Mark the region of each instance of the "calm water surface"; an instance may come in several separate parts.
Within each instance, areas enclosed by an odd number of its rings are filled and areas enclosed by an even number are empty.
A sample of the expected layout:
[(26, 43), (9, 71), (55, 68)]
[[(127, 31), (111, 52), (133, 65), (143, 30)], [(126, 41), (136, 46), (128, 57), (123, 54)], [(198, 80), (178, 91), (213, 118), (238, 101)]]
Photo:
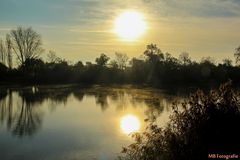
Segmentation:
[(64, 160), (62, 159), (77, 160), (106, 160), (115, 159), (119, 154), (122, 147), (130, 144), (132, 140), (129, 134), (136, 131), (140, 132), (147, 126), (143, 119), (153, 115), (159, 115), (158, 121), (159, 125), (163, 125), (167, 122), (169, 114), (171, 110), (171, 103), (176, 100), (181, 102), (182, 96), (171, 94), (162, 90), (150, 89), (148, 88), (140, 89), (127, 86), (121, 87), (103, 87), (97, 86), (89, 88), (45, 86), (37, 87), (12, 88), (0, 89), (0, 160), (22, 160)]

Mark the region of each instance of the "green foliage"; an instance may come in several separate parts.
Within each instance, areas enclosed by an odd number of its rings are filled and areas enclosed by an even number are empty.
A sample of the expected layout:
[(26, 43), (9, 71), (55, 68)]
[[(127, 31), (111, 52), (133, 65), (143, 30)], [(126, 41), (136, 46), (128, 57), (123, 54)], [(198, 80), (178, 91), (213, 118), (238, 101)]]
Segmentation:
[(123, 148), (123, 156), (119, 159), (128, 160), (185, 160), (190, 159), (199, 160), (208, 159), (208, 154), (235, 154), (239, 153), (240, 143), (240, 132), (238, 128), (240, 120), (240, 95), (231, 89), (231, 83), (229, 82), (221, 86), (219, 90), (212, 90), (209, 94), (205, 94), (201, 91), (197, 91), (194, 95), (190, 96), (188, 100), (181, 104), (177, 103), (173, 104), (173, 112), (170, 118), (170, 120), (165, 127), (160, 127), (156, 124), (155, 117), (150, 121), (146, 131), (141, 134), (137, 133), (133, 135), (135, 142), (128, 146)]

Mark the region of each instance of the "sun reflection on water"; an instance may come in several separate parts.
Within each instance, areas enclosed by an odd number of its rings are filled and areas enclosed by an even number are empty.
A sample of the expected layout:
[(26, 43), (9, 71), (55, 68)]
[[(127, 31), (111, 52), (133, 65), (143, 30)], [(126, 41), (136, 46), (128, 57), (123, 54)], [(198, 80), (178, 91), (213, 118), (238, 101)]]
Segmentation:
[(140, 127), (140, 125), (141, 125), (139, 120), (138, 117), (134, 116), (136, 115), (129, 114), (127, 115), (126, 115), (121, 118), (120, 125), (121, 129), (123, 133), (128, 134), (139, 131)]

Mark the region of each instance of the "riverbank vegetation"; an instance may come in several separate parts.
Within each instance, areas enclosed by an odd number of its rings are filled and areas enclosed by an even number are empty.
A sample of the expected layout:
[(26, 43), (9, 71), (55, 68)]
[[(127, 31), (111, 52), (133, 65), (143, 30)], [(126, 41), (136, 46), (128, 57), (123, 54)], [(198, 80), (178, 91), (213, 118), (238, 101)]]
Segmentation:
[(225, 59), (220, 63), (216, 63), (213, 58), (209, 57), (202, 58), (200, 62), (193, 61), (187, 52), (182, 52), (178, 58), (172, 56), (170, 53), (164, 52), (154, 44), (150, 44), (146, 46), (146, 50), (141, 53), (141, 58), (134, 58), (130, 59), (125, 53), (115, 53), (115, 58), (111, 59), (104, 53), (95, 59), (95, 62), (87, 62), (84, 64), (80, 60), (74, 64), (70, 63), (66, 60), (58, 57), (55, 52), (51, 51), (47, 54), (48, 59), (44, 60), (42, 56), (46, 51), (43, 50), (42, 45), (41, 36), (32, 29), (30, 28), (26, 28), (18, 27), (17, 29), (10, 31), (10, 33), (6, 35), (6, 40), (0, 40), (0, 83), (6, 84), (7, 83), (14, 84), (18, 83), (29, 84), (49, 84), (70, 83), (93, 84), (122, 84), (126, 83), (131, 84), (145, 84), (153, 86), (182, 85), (192, 85), (219, 84), (230, 79), (237, 85), (240, 81), (240, 67), (238, 66), (240, 57), (240, 47), (236, 48), (234, 55), (236, 59), (236, 65), (229, 59)]
[(188, 159), (201, 160), (208, 159), (217, 154), (222, 155), (231, 155), (235, 154), (235, 156), (239, 154), (240, 142), (240, 132), (238, 128), (240, 120), (240, 105), (239, 100), (240, 96), (239, 93), (231, 89), (231, 82), (223, 85), (217, 90), (213, 90), (208, 94), (204, 94), (201, 90), (191, 96), (182, 104), (175, 103), (173, 106), (173, 112), (170, 118), (170, 120), (165, 127), (159, 127), (156, 121), (156, 117), (149, 119), (149, 124), (145, 132), (133, 134), (135, 142), (128, 146), (123, 148), (123, 156), (119, 159), (126, 160), (184, 160)]

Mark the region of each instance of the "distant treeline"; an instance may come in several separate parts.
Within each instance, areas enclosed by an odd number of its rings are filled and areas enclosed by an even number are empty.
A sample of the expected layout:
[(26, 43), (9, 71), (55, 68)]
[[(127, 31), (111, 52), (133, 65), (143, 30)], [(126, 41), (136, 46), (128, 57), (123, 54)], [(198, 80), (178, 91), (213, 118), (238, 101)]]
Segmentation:
[[(115, 59), (111, 60), (107, 55), (102, 53), (100, 56), (95, 59), (95, 63), (88, 62), (84, 64), (80, 61), (74, 64), (72, 64), (67, 61), (56, 56), (56, 54), (51, 50), (47, 56), (48, 60), (44, 61), (40, 56), (44, 51), (42, 48), (41, 38), (39, 34), (38, 34), (30, 28), (25, 29), (25, 28), (18, 27), (16, 30), (12, 30), (6, 37), (5, 41), (0, 40), (0, 82), (3, 83), (47, 84), (54, 83), (71, 83), (94, 84), (121, 84), (125, 83), (132, 84), (144, 84), (154, 86), (179, 85), (194, 85), (217, 84), (231, 80), (237, 85), (240, 80), (240, 68), (238, 65), (240, 61), (240, 47), (237, 48), (234, 54), (236, 61), (236, 65), (232, 65), (232, 60), (228, 59), (224, 59), (222, 63), (216, 64), (211, 57), (202, 58), (201, 62), (192, 61), (187, 51), (180, 54), (179, 58), (174, 57), (169, 53), (164, 53), (154, 44), (147, 45), (146, 49), (143, 53), (142, 58), (135, 58), (129, 59), (127, 55), (122, 53), (115, 53)], [(16, 58), (19, 65), (14, 68), (13, 65), (13, 58)]]

